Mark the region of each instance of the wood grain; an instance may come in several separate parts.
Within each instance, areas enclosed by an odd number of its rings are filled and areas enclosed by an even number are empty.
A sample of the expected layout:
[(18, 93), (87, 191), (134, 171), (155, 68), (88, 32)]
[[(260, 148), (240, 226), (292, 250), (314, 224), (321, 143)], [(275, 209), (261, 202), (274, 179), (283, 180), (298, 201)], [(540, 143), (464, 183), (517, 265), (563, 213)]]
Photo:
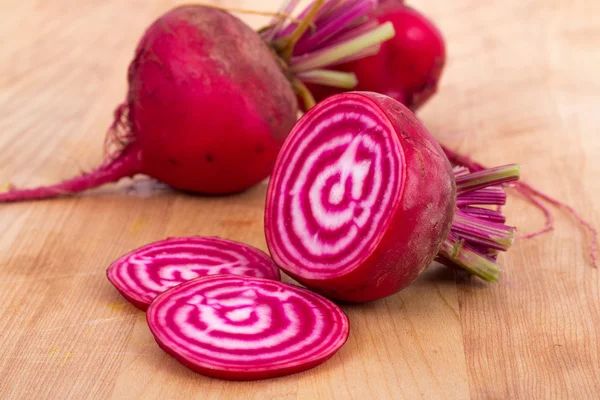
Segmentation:
[[(464, 399), (597, 398), (600, 391), (600, 272), (589, 265), (583, 233), (565, 213), (556, 210), (556, 231), (531, 241), (518, 241), (502, 261), (506, 268), (501, 284), (487, 286), (435, 264), (415, 284), (399, 294), (371, 304), (344, 307), (352, 322), (351, 339), (333, 359), (312, 371), (273, 380), (248, 383), (221, 382), (192, 373), (159, 350), (147, 328), (143, 314), (124, 301), (104, 277), (108, 263), (133, 247), (171, 235), (210, 234), (241, 240), (266, 250), (262, 225), (264, 184), (236, 197), (214, 198), (189, 197), (143, 179), (106, 187), (77, 198), (0, 206), (0, 399), (86, 398), (227, 399)], [(510, 0), (503, 2), (422, 0), (414, 4), (438, 22), (448, 41), (449, 61), (439, 95), (419, 114), (439, 140), (490, 164), (523, 163), (524, 179), (574, 206), (600, 227), (598, 199), (600, 192), (600, 138), (600, 82), (596, 76), (600, 58), (600, 3), (590, 0)], [(26, 185), (52, 182), (100, 162), (103, 137), (113, 109), (125, 95), (125, 69), (145, 25), (178, 2), (161, 0), (54, 1), (0, 1), (0, 180)], [(506, 212), (523, 233), (542, 225), (542, 216), (514, 194)], [(270, 10), (277, 9), (276, 1), (231, 1), (221, 5)], [(265, 21), (263, 17), (243, 16), (255, 28)]]

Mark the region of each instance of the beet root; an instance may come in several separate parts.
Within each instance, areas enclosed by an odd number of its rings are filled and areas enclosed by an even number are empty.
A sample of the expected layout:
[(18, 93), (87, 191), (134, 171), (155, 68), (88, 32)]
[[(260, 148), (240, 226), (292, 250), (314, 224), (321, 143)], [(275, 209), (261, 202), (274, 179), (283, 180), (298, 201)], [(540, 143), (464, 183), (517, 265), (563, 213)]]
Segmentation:
[(270, 174), (277, 152), (296, 118), (297, 102), (288, 78), (262, 38), (237, 18), (221, 10), (202, 6), (182, 6), (167, 12), (148, 28), (138, 45), (128, 73), (129, 89), (125, 105), (117, 109), (114, 124), (108, 135), (108, 142), (117, 145), (102, 165), (88, 173), (52, 186), (21, 190), (15, 189), (0, 195), (1, 202), (49, 198), (75, 193), (140, 173), (146, 174), (175, 188), (198, 193), (223, 194), (241, 191), (263, 180)]
[(266, 240), (273, 259), (283, 270), (303, 284), (331, 298), (358, 302), (374, 300), (393, 294), (410, 284), (435, 258), (449, 265), (457, 265), (488, 281), (498, 280), (500, 268), (495, 261), (498, 252), (507, 250), (514, 238), (514, 228), (505, 226), (503, 217), (499, 212), (476, 206), (503, 204), (507, 197), (498, 185), (519, 178), (519, 167), (512, 165), (490, 169), (471, 174), (465, 169), (454, 170), (439, 145), (410, 110), (390, 97), (368, 92), (351, 92), (333, 96), (318, 104), (300, 119), (286, 140), (278, 157), (268, 190), (265, 217)]
[(303, 117), (293, 129), (278, 158), (268, 191), (265, 219), (266, 236), (269, 249), (276, 263), (299, 281), (334, 298), (353, 301), (368, 301), (393, 294), (413, 281), (432, 260), (449, 231), (455, 207), (455, 190), (452, 167), (433, 138), (408, 110), (390, 98), (373, 93), (348, 93), (331, 97), (316, 106)]

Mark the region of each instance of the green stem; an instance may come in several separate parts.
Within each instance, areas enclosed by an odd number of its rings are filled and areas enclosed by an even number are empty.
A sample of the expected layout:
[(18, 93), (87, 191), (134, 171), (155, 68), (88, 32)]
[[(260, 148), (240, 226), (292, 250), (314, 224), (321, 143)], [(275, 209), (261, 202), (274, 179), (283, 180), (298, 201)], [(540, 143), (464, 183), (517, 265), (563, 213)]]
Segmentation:
[(329, 48), (319, 51), (305, 57), (300, 57), (299, 61), (292, 64), (290, 70), (295, 73), (303, 72), (314, 69), (321, 68), (334, 63), (366, 49), (370, 47), (381, 43), (395, 36), (395, 31), (392, 22), (387, 22), (372, 30), (347, 41), (334, 45)]
[(305, 83), (310, 83), (327, 86), (340, 88), (349, 90), (355, 88), (358, 83), (358, 79), (354, 73), (343, 72), (323, 69), (317, 69), (300, 73), (299, 72), (296, 76)]
[(492, 168), (457, 177), (456, 180), (457, 194), (465, 193), (485, 187), (504, 183), (516, 180), (518, 180), (520, 176), (520, 165), (516, 164), (511, 164), (509, 165)]
[(302, 99), (304, 105), (304, 109), (307, 110), (311, 109), (316, 103), (314, 98), (310, 91), (305, 84), (295, 77), (292, 80), (292, 87), (297, 95)]
[(439, 255), (475, 275), (488, 282), (498, 282), (501, 272), (501, 268), (499, 264), (481, 255), (465, 246), (463, 241), (448, 238), (443, 244), (439, 252)]

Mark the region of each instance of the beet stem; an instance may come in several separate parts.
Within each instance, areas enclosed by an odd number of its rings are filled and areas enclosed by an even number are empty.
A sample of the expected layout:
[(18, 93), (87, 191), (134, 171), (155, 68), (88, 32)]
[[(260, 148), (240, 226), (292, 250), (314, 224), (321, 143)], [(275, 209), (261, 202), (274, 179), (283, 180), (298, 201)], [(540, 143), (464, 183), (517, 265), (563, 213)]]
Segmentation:
[(70, 195), (103, 185), (107, 183), (115, 182), (124, 177), (130, 177), (140, 172), (141, 168), (141, 164), (140, 151), (134, 146), (130, 144), (116, 159), (103, 163), (92, 171), (51, 186), (43, 186), (27, 189), (13, 189), (5, 193), (0, 193), (0, 202), (11, 202), (18, 201), (47, 199)]
[[(576, 220), (591, 237), (589, 245), (589, 254), (592, 266), (598, 267), (597, 259), (598, 239), (598, 234), (596, 229), (573, 208), (567, 204), (547, 195), (525, 182), (515, 182), (515, 189), (544, 214), (546, 222), (543, 228), (528, 234), (518, 236), (517, 239), (530, 239), (541, 235), (554, 229), (554, 223), (552, 214), (546, 205), (536, 199), (536, 197), (565, 210)], [(451, 163), (469, 168), (472, 171), (480, 171), (486, 168), (482, 165), (472, 160), (467, 156), (462, 155), (442, 145), (442, 148)]]
[(327, 86), (340, 88), (349, 90), (354, 88), (358, 83), (355, 73), (342, 72), (333, 70), (316, 69), (306, 72), (297, 74), (298, 79), (302, 81), (302, 82), (316, 84)]
[(491, 186), (509, 182), (519, 179), (520, 165), (513, 164), (504, 166), (487, 169), (469, 174), (460, 176), (456, 178), (457, 194), (465, 193)]
[(316, 0), (306, 15), (295, 28), (289, 37), (282, 39), (283, 44), (280, 48), (281, 53), (283, 58), (286, 62), (290, 61), (294, 47), (313, 22), (319, 10), (324, 4), (325, 0)]
[(344, 7), (337, 7), (317, 24), (317, 31), (312, 35), (305, 35), (300, 39), (294, 49), (294, 54), (301, 54), (307, 52), (331, 38), (334, 37), (349, 26), (355, 23), (356, 19), (367, 14), (373, 8), (371, 2), (363, 0), (355, 0), (349, 3)]
[(439, 254), (443, 263), (448, 261), (461, 267), (488, 282), (498, 282), (501, 271), (501, 267), (496, 262), (473, 250), (466, 246), (464, 241), (455, 237), (454, 235), (450, 234), (443, 244)]
[(499, 210), (492, 210), (475, 206), (484, 204), (500, 206), (505, 203), (506, 197), (499, 194), (503, 191), (499, 185), (508, 182), (519, 180), (520, 166), (516, 164), (499, 167), (481, 170), (471, 174), (466, 167), (455, 167), (454, 172), (457, 189), (457, 206), (449, 233), (438, 254), (438, 260), (444, 264), (458, 266), (463, 268), (486, 281), (493, 282), (499, 279), (501, 268), (495, 259), (499, 251), (507, 251), (514, 242), (514, 234), (515, 228), (504, 224), (505, 220)]
[[(259, 31), (263, 35), (266, 40), (271, 41), (281, 30), (283, 28), (285, 19), (273, 16), (269, 25)], [(286, 0), (282, 5), (279, 11), (280, 14), (290, 15), (299, 2), (299, 0)]]
[(295, 92), (301, 99), (306, 110), (310, 109), (316, 104), (316, 100), (314, 98), (312, 94), (305, 84), (298, 78), (294, 77), (292, 80), (292, 87)]
[(370, 31), (351, 39), (316, 51), (292, 58), (291, 63), (291, 71), (296, 73), (303, 72), (313, 69), (322, 68), (335, 63), (342, 59), (349, 57), (357, 53), (388, 40), (392, 38), (395, 34), (394, 26), (389, 22), (385, 23)]

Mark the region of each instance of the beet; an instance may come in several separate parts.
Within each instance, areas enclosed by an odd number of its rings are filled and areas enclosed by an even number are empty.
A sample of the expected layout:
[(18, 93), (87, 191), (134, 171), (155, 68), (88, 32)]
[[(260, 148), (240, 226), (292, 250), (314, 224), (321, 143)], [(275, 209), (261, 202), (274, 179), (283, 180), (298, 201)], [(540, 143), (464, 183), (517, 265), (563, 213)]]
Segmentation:
[(288, 274), (310, 288), (332, 298), (350, 301), (369, 301), (391, 295), (411, 283), (434, 258), (450, 265), (457, 265), (488, 281), (496, 281), (501, 268), (495, 260), (497, 254), (511, 246), (514, 228), (504, 225), (504, 217), (498, 212), (477, 205), (503, 205), (507, 198), (499, 184), (518, 179), (519, 167), (512, 165), (471, 173), (463, 168), (453, 170), (439, 145), (410, 110), (391, 98), (371, 92), (351, 92), (330, 97), (313, 108), (296, 124), (280, 151), (268, 189), (265, 217), (266, 240), (273, 259)]
[[(305, 17), (292, 23), (285, 17), (259, 35), (237, 18), (218, 8), (196, 5), (181, 6), (166, 13), (149, 27), (140, 41), (128, 71), (129, 88), (125, 103), (118, 107), (106, 141), (106, 160), (90, 172), (54, 185), (28, 189), (18, 189), (11, 186), (9, 192), (0, 194), (0, 202), (40, 199), (69, 195), (138, 174), (145, 174), (178, 189), (203, 194), (228, 194), (244, 190), (268, 177), (279, 149), (297, 117), (296, 93), (308, 104), (315, 104), (303, 83), (303, 79), (334, 85), (355, 83), (354, 74), (333, 74), (324, 68), (345, 58), (353, 57), (393, 36), (394, 32), (390, 24), (381, 27), (371, 24), (364, 29), (360, 22), (373, 5), (371, 0), (354, 0), (347, 3), (319, 0), (304, 12)], [(327, 24), (321, 24), (314, 32), (309, 29), (315, 17), (327, 18)], [(300, 56), (291, 56), (297, 45), (303, 47)], [(313, 34), (320, 38), (318, 42), (311, 39)], [(349, 13), (353, 18), (343, 17)]]
[(148, 308), (147, 315), (148, 324), (157, 342), (164, 350), (189, 368), (206, 375), (223, 379), (240, 380), (251, 380), (275, 377), (299, 372), (319, 365), (334, 355), (346, 342), (349, 332), (349, 323), (347, 317), (341, 309), (328, 300), (303, 288), (275, 281), (230, 275), (219, 275), (190, 280), (159, 295)]
[[(445, 64), (446, 56), (445, 43), (441, 33), (432, 21), (416, 10), (404, 5), (399, 0), (388, 0), (381, 3), (371, 14), (371, 18), (381, 23), (389, 22), (393, 24), (396, 33), (394, 37), (382, 44), (379, 53), (338, 65), (334, 69), (338, 71), (355, 73), (358, 83), (353, 90), (378, 92), (394, 98), (413, 110), (419, 109), (435, 92)], [(309, 88), (317, 102), (333, 94), (342, 93), (343, 89), (310, 84)]]
[(148, 244), (132, 251), (113, 262), (107, 271), (107, 277), (122, 295), (138, 308), (144, 311), (157, 295), (174, 286), (195, 278), (209, 275), (228, 274), (241, 275), (276, 280), (280, 280), (280, 272), (272, 259), (260, 250), (245, 244), (216, 237), (206, 237), (195, 236), (191, 237), (170, 238)]

